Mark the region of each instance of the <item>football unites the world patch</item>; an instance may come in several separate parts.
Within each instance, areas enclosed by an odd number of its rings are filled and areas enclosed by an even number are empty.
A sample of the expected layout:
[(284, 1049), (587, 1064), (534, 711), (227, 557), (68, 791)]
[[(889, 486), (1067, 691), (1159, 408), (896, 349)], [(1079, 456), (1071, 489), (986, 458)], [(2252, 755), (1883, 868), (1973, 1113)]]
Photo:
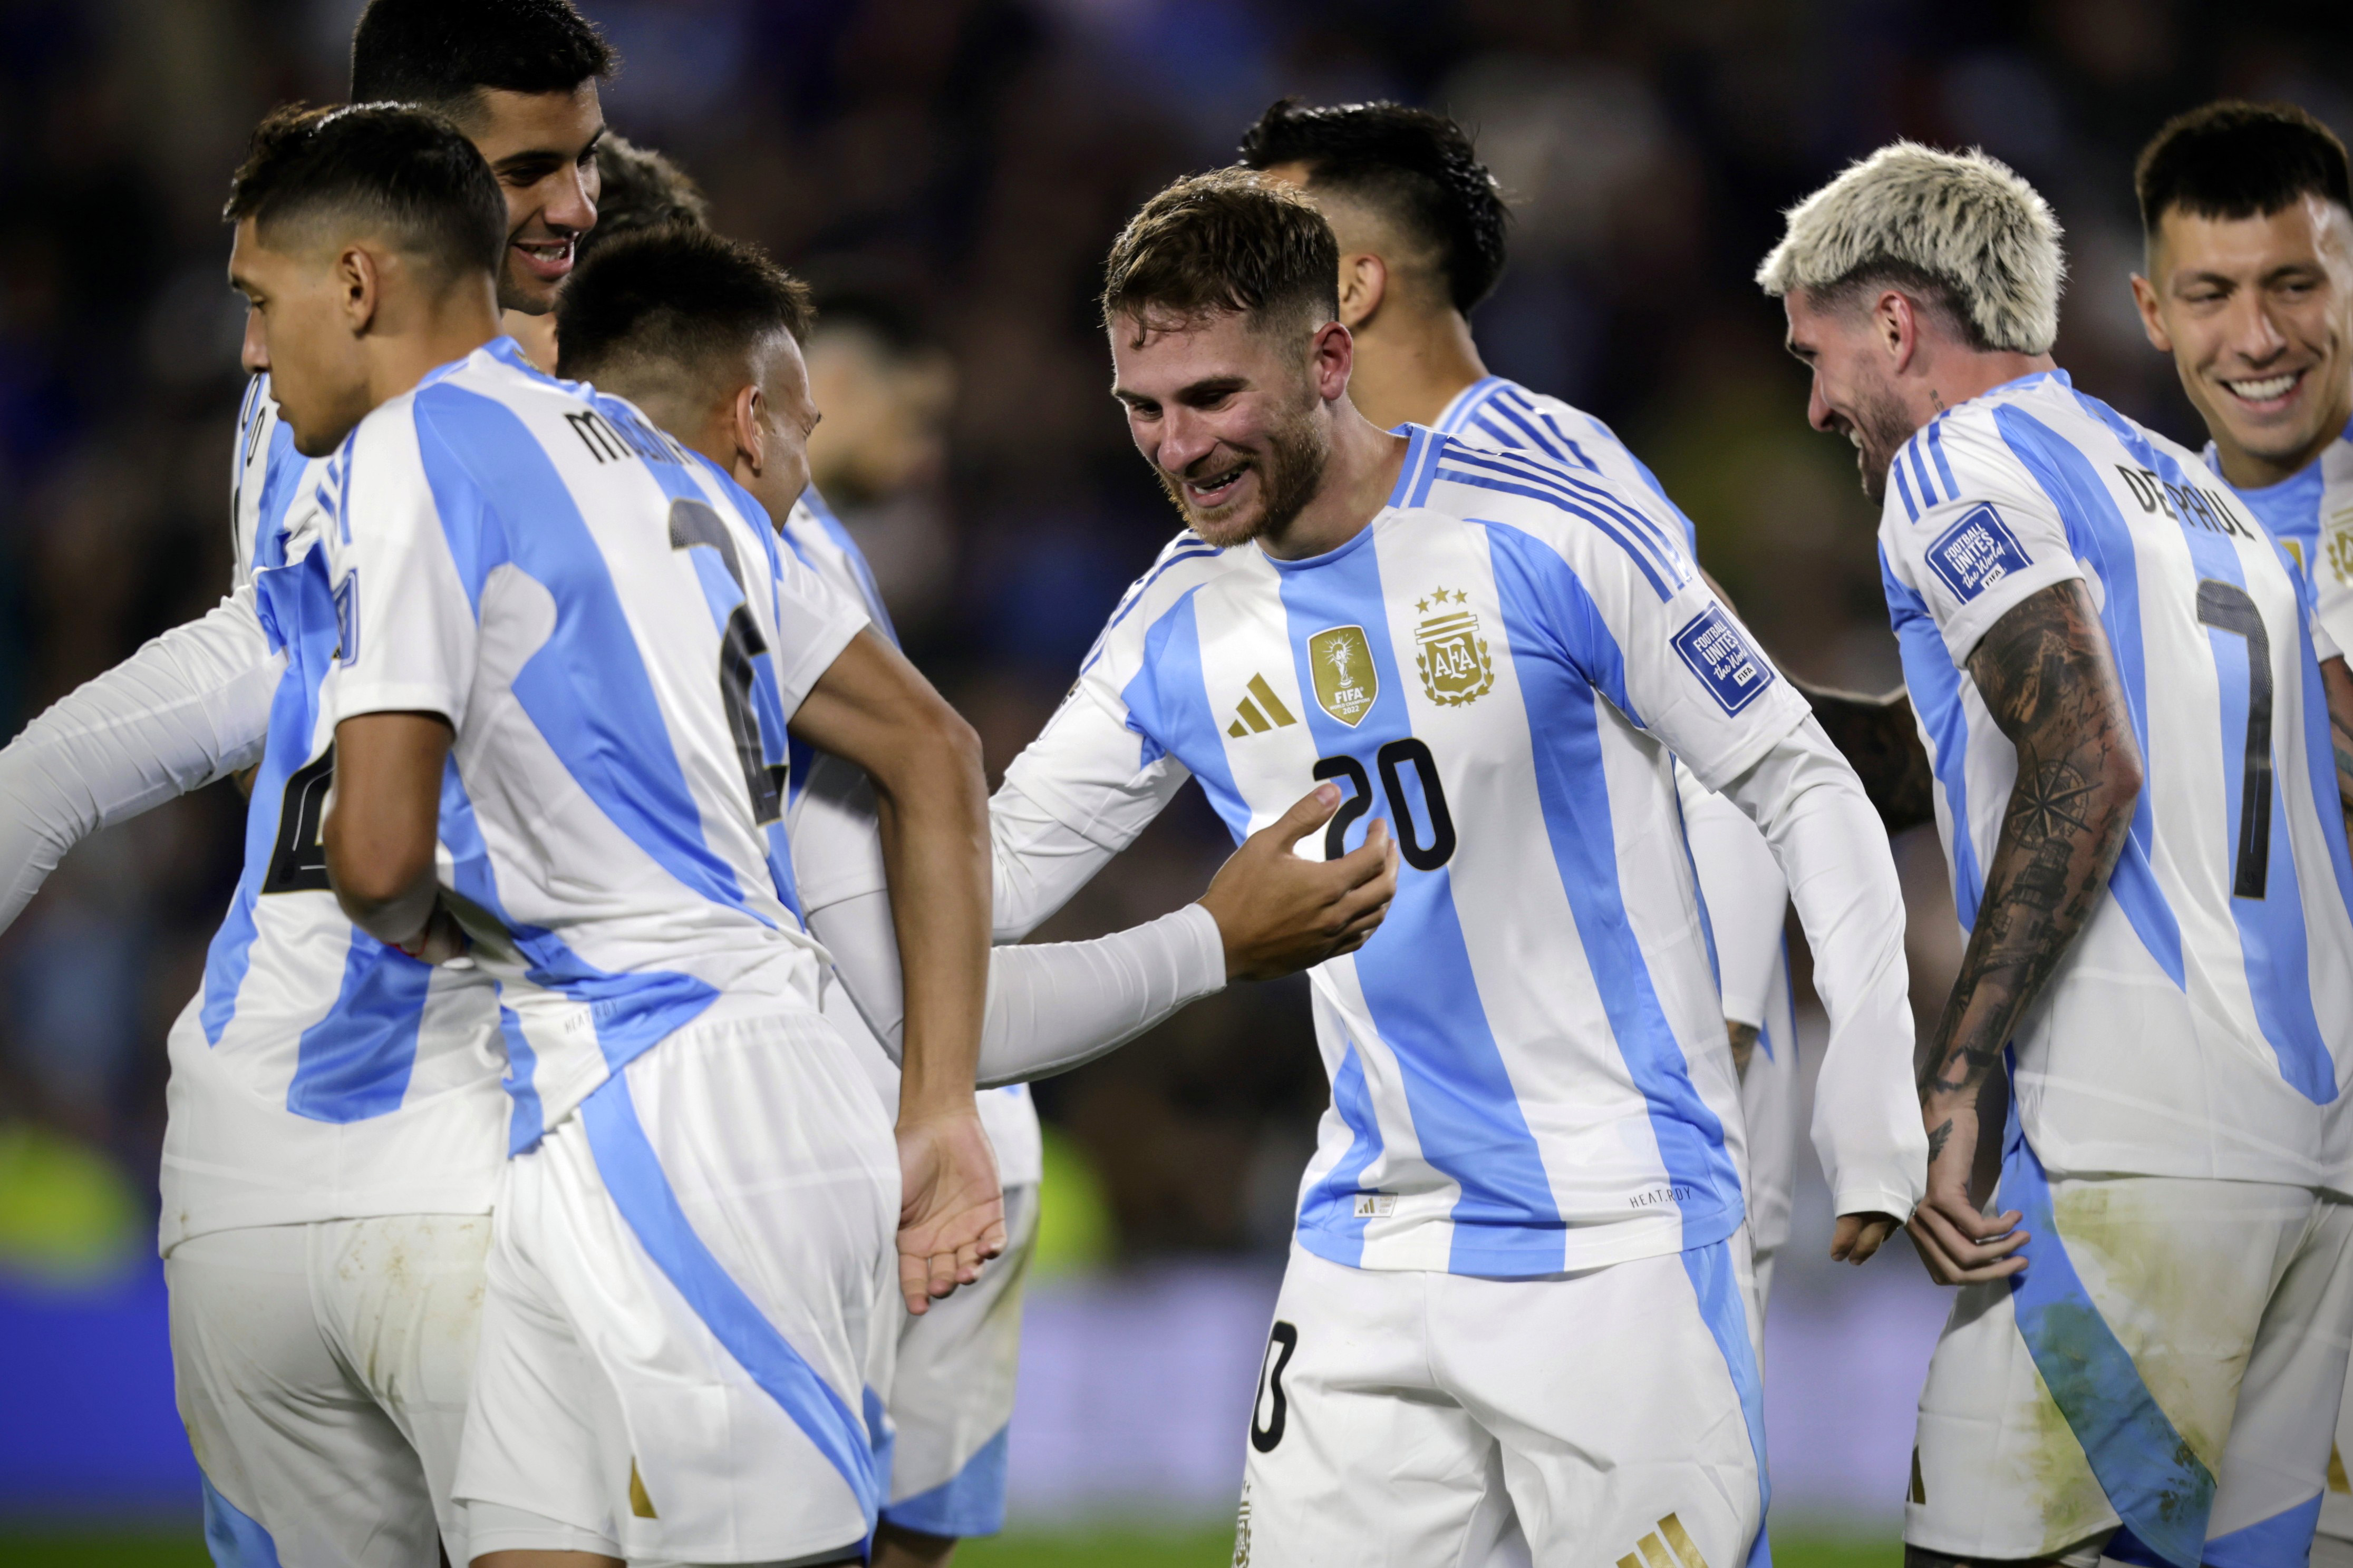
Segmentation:
[(1950, 591), (1964, 604), (2011, 574), (2030, 566), (2030, 558), (1992, 505), (1980, 502), (1936, 539), (1926, 552), (1929, 565)]
[(1737, 714), (1771, 684), (1776, 676), (1772, 667), (1753, 650), (1721, 605), (1713, 604), (1672, 637), (1672, 646), (1728, 714)]

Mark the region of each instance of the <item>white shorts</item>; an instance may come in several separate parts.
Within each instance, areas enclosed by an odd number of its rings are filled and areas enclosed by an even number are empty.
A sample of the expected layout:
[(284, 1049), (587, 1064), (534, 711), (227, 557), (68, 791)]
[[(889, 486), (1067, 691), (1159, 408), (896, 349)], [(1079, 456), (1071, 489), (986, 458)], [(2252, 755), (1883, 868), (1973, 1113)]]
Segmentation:
[(217, 1564), (322, 1563), (411, 1568), (436, 1561), (438, 1536), (454, 1564), (470, 1557), (449, 1496), (473, 1370), (479, 1308), (492, 1222), (487, 1215), (419, 1215), (228, 1229), (184, 1239), (164, 1259), (177, 1405), (204, 1478), (206, 1532)]
[(576, 1548), (641, 1562), (778, 1562), (856, 1552), (873, 1526), (882, 1492), (883, 1402), (901, 1308), (895, 1301), (899, 1178), (894, 1142), (870, 1084), (839, 1036), (813, 1012), (690, 1026), (628, 1064), (510, 1167), (498, 1202), (476, 1383), (455, 1489), (467, 1506), (471, 1550)]
[(1798, 1154), (1802, 1131), (1802, 1097), (1797, 1033), (1785, 943), (1767, 991), (1759, 1038), (1740, 1085), (1747, 1165), (1745, 1192), (1759, 1316), (1767, 1307), (1775, 1262), (1790, 1232)]
[(1906, 1515), (1907, 1542), (1963, 1558), (2099, 1557), (2184, 1568), (2303, 1568), (2317, 1516), (2345, 1374), (2353, 1297), (2353, 1205), (2297, 1186), (2154, 1177), (2050, 1178), (2014, 1133), (1994, 1205), (2023, 1212), (2029, 1268), (2014, 1279), (1962, 1289), (1932, 1360), (1922, 1399)]
[(902, 1313), (888, 1407), (894, 1429), (890, 1484), (881, 1519), (902, 1529), (935, 1536), (960, 1538), (997, 1534), (1004, 1526), (1008, 1440), (1018, 1373), (1024, 1285), (1038, 1235), (1039, 1189), (1034, 1183), (1005, 1189), (1008, 1249), (985, 1267), (978, 1281), (933, 1303), (922, 1317)]
[(1293, 1247), (1254, 1404), (1234, 1559), (1235, 1568), (1305, 1568), (1310, 1565), (1461, 1568), (1492, 1561), (1515, 1521), (1534, 1561), (1553, 1568), (1742, 1568), (1761, 1547), (1763, 1431), (1752, 1331), (1747, 1237), (1742, 1233), (1712, 1247), (1541, 1279), (1497, 1279), (1433, 1272), (1361, 1270)]

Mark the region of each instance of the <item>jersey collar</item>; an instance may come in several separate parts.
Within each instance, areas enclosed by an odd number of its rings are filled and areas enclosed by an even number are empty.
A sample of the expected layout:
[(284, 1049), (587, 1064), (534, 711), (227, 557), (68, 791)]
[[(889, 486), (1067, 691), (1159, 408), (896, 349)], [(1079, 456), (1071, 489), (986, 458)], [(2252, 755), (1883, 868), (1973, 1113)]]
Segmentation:
[(1506, 378), (1495, 375), (1487, 375), (1476, 381), (1456, 395), (1430, 426), (1439, 432), (1450, 435), (1457, 433), (1490, 395), (1509, 384)]

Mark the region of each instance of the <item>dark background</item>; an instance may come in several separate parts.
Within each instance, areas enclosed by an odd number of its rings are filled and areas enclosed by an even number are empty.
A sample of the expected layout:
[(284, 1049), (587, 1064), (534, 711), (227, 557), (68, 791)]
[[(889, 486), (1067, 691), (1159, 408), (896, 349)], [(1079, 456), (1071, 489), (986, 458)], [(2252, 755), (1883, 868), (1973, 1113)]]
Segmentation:
[[(718, 227), (761, 241), (837, 300), (878, 300), (937, 352), (899, 356), (901, 409), (936, 405), (942, 439), (893, 447), (843, 410), (816, 447), (820, 477), (871, 548), (912, 653), (983, 731), (997, 770), (1042, 722), (1116, 595), (1176, 526), (1115, 415), (1090, 299), (1108, 239), (1141, 199), (1175, 174), (1228, 161), (1240, 129), (1280, 93), (1324, 102), (1386, 95), (1449, 109), (1470, 124), (1516, 205), (1511, 271), (1475, 322), (1491, 366), (1611, 421), (1698, 522), (1703, 556), (1773, 652), (1807, 675), (1883, 688), (1897, 679), (1863, 503), (1846, 444), (1804, 428), (1805, 381), (1779, 347), (1780, 312), (1749, 281), (1788, 205), (1890, 136), (1987, 148), (2031, 178), (2062, 215), (2073, 268), (2058, 354), (2083, 387), (2179, 438), (2203, 439), (2166, 362), (2143, 342), (2125, 281), (2139, 253), (2128, 178), (2134, 151), (2167, 115), (2221, 92), (2296, 100), (2341, 129), (2353, 121), (2342, 6), (2108, 0), (2040, 5), (1406, 2), (1244, 5), (1219, 0), (588, 0), (627, 63), (605, 99), (614, 126), (675, 156), (709, 188)], [(239, 310), (226, 289), (219, 202), (250, 123), (277, 100), (341, 97), (352, 0), (14, 0), (0, 4), (0, 734), (224, 592)], [(194, 989), (239, 856), (241, 801), (219, 785), (82, 847), (0, 944), (0, 1261), (47, 1266), (143, 1247), (162, 1121), (164, 1029)], [(1124, 1255), (1279, 1247), (1325, 1090), (1297, 983), (1221, 995), (1108, 1061), (1039, 1089), (1047, 1114), (1101, 1175)], [(1194, 896), (1229, 846), (1192, 793), (1045, 934), (1082, 935), (1162, 912)], [(1932, 839), (1900, 846), (1913, 907), (1915, 999), (1928, 1010), (1948, 982), (1957, 940)], [(812, 358), (839, 385), (862, 363), (839, 331)]]

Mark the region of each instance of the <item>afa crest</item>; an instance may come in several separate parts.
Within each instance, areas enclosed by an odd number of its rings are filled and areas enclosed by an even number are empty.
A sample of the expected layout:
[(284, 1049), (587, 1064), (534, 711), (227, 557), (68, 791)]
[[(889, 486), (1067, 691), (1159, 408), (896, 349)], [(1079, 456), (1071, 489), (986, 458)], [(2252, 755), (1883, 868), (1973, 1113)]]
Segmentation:
[(1417, 610), (1429, 610), (1434, 602), (1440, 613), (1421, 620), (1417, 629), (1417, 666), (1427, 697), (1438, 705), (1463, 706), (1484, 695), (1493, 686), (1494, 673), (1487, 642), (1478, 636), (1479, 617), (1466, 609), (1444, 610), (1450, 599), (1458, 606), (1467, 602), (1466, 592), (1438, 588), (1429, 599), (1417, 601)]
[(2327, 519), (2323, 530), (2323, 553), (2327, 564), (2340, 584), (2353, 584), (2353, 506), (2340, 509)]
[(1307, 642), (1316, 701), (1331, 717), (1354, 729), (1377, 699), (1379, 679), (1363, 627), (1352, 625), (1324, 629), (1312, 635)]

